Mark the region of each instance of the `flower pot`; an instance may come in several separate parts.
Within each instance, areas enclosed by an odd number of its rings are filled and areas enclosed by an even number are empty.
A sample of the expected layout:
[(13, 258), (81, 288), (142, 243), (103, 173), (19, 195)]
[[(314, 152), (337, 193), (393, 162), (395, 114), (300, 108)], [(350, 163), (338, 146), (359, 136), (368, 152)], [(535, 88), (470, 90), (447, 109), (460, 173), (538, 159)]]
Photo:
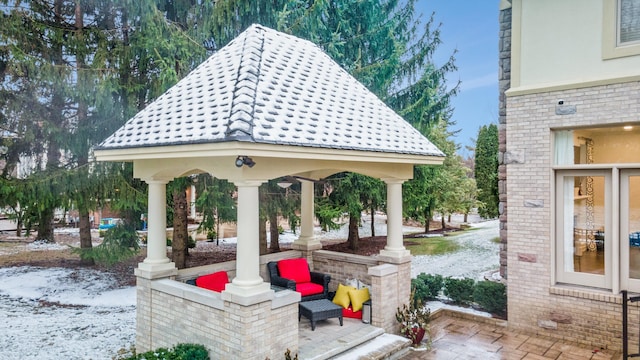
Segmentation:
[(426, 332), (427, 331), (423, 328), (413, 327), (413, 328), (405, 330), (405, 336), (410, 339), (412, 340), (412, 344), (414, 347), (419, 346), (423, 339)]

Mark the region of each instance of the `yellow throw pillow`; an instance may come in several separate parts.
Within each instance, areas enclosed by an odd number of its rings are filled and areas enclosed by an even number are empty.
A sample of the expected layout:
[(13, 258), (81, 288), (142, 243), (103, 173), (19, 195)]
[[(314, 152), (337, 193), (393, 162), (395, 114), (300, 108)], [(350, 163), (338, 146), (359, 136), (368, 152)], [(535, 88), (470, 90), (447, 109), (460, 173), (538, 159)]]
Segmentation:
[(342, 284), (339, 284), (335, 295), (333, 299), (333, 303), (334, 303), (343, 307), (343, 308), (347, 308), (349, 306), (350, 302), (349, 291), (357, 289), (355, 287), (347, 286), (346, 286)]
[(348, 291), (348, 296), (349, 296), (353, 311), (356, 312), (361, 310), (363, 306), (363, 303), (370, 299), (370, 296), (368, 288), (363, 288), (358, 290), (354, 289)]

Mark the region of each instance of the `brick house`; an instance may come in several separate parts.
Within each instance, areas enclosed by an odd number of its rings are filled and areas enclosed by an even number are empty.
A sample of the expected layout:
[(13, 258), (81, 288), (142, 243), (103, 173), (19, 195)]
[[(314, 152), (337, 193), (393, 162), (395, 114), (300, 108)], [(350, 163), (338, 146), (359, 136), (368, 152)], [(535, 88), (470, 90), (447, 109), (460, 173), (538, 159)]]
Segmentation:
[[(508, 318), (510, 327), (596, 347), (622, 349), (621, 290), (640, 293), (640, 114), (640, 0), (506, 0), (501, 2), (500, 69), (501, 104), (500, 119), (500, 164), (502, 270), (508, 280)], [(631, 339), (638, 339), (638, 309), (630, 313)]]
[[(298, 351), (298, 311), (299, 293), (286, 290), (276, 292), (269, 286), (266, 262), (293, 257), (305, 257), (313, 270), (331, 274), (331, 291), (348, 277), (362, 279), (371, 285), (371, 325), (392, 333), (399, 330), (394, 311), (410, 299), (411, 254), (403, 246), (402, 225), (402, 183), (412, 177), (414, 164), (441, 164), (445, 155), (423, 136), (312, 43), (254, 24), (199, 66), (192, 72), (130, 120), (96, 148), (95, 155), (99, 161), (133, 161), (134, 175), (149, 184), (147, 258), (136, 268), (137, 292), (136, 347), (139, 352), (184, 342), (204, 343), (213, 358), (258, 359), (281, 358), (287, 349)], [(174, 178), (198, 172), (207, 172), (237, 185), (238, 234), (236, 261), (179, 271), (166, 255), (166, 184)], [(387, 185), (387, 245), (376, 257), (365, 257), (325, 251), (313, 232), (314, 202), (314, 181), (342, 171), (351, 171), (382, 179)], [(259, 205), (258, 187), (265, 181), (296, 175), (301, 181), (301, 230), (290, 251), (260, 256), (258, 235)], [(186, 284), (184, 280), (219, 270), (226, 271), (232, 280), (221, 294)]]

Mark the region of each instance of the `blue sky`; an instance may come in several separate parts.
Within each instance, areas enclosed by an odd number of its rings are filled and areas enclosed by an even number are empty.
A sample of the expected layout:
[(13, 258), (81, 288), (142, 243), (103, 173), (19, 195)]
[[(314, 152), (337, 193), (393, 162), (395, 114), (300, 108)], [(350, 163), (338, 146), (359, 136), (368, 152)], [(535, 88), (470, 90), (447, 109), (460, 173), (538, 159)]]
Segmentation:
[(461, 130), (453, 140), (461, 146), (460, 154), (468, 154), (464, 147), (468, 145), (474, 146), (475, 142), (469, 139), (476, 139), (480, 126), (492, 123), (498, 124), (498, 68), (499, 0), (419, 0), (416, 5), (425, 20), (435, 11), (435, 24), (440, 23), (442, 43), (433, 57), (437, 65), (444, 61), (457, 49), (456, 59), (457, 71), (448, 75), (448, 85), (453, 86), (459, 79), (461, 83), (461, 90), (452, 103), (454, 111), (451, 119), (457, 123), (450, 130)]

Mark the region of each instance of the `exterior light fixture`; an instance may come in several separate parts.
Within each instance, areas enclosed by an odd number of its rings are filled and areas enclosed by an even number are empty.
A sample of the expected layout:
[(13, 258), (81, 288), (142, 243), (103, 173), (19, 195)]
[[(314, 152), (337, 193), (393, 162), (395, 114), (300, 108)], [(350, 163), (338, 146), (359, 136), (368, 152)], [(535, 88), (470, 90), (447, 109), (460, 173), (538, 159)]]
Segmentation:
[(250, 169), (251, 168), (255, 165), (255, 163), (250, 157), (246, 156), (238, 156), (235, 161), (235, 166), (239, 168), (243, 166), (243, 165), (247, 165)]

